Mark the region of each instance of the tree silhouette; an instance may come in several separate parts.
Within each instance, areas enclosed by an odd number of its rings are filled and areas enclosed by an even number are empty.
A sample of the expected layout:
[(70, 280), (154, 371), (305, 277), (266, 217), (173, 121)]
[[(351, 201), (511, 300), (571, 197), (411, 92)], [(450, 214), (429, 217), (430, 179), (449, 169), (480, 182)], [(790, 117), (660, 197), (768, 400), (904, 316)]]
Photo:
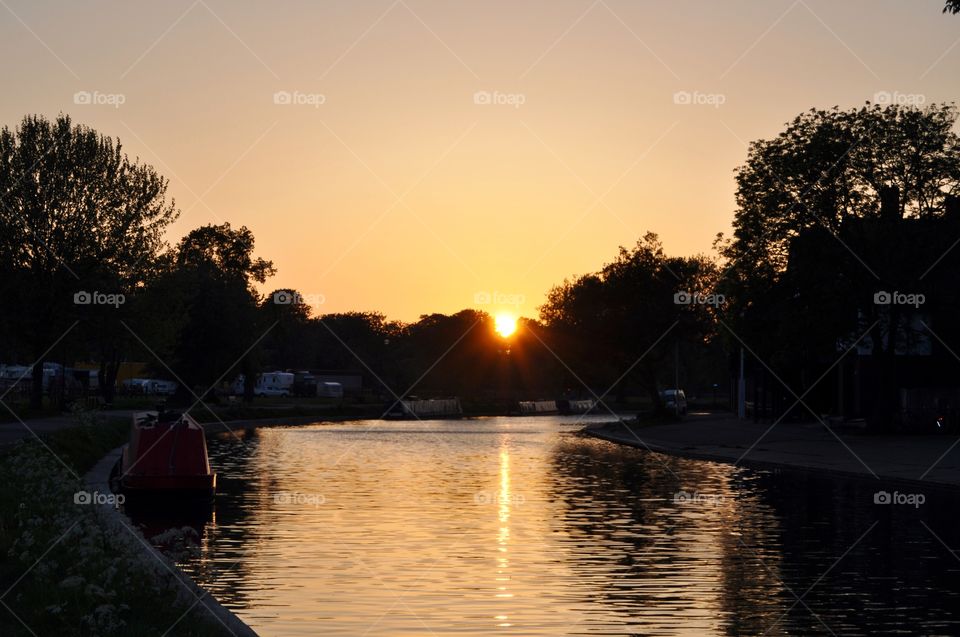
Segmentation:
[(649, 233), (631, 249), (621, 248), (617, 258), (597, 273), (585, 275), (555, 287), (549, 292), (547, 301), (541, 308), (541, 318), (553, 333), (561, 356), (577, 377), (570, 381), (599, 383), (595, 390), (600, 394), (612, 389), (622, 398), (627, 384), (633, 381), (643, 387), (656, 409), (660, 404), (659, 391), (661, 383), (666, 380), (665, 367), (673, 352), (683, 343), (702, 343), (712, 330), (712, 305), (703, 301), (713, 290), (717, 273), (714, 263), (705, 257), (676, 258), (666, 256), (656, 234)]
[[(173, 368), (188, 386), (195, 388), (201, 399), (219, 380), (231, 378), (241, 369), (249, 379), (257, 372), (252, 366), (257, 357), (256, 348), (260, 339), (273, 325), (263, 325), (258, 307), (260, 300), (253, 283), (262, 283), (276, 272), (271, 262), (253, 256), (255, 242), (252, 232), (246, 226), (234, 230), (228, 222), (220, 225), (207, 225), (191, 231), (177, 246), (169, 279), (163, 287), (170, 306), (168, 315), (178, 326), (170, 355)], [(182, 392), (180, 399), (189, 400), (190, 396)]]
[[(812, 110), (799, 116), (776, 138), (752, 143), (746, 163), (737, 170), (737, 210), (734, 221), (734, 240), (722, 250), (729, 261), (722, 286), (729, 298), (726, 320), (734, 327), (730, 340), (745, 340), (763, 364), (774, 368), (773, 394), (800, 391), (829, 371), (847, 346), (872, 325), (866, 340), (873, 346), (870, 364), (875, 374), (873, 411), (868, 420), (879, 428), (889, 427), (896, 406), (898, 369), (897, 334), (909, 317), (896, 306), (878, 307), (872, 297), (879, 289), (921, 291), (935, 284), (956, 265), (950, 257), (943, 260), (929, 278), (923, 280), (932, 260), (952, 252), (944, 237), (954, 235), (947, 211), (960, 187), (960, 138), (951, 130), (958, 116), (953, 105), (936, 105), (926, 108), (869, 105), (855, 110)], [(933, 296), (942, 303), (939, 317), (948, 317), (949, 286), (941, 286)], [(822, 411), (836, 407), (823, 396)], [(758, 368), (761, 377), (770, 377), (766, 370)]]
[(11, 330), (24, 344), (20, 349), (34, 361), (32, 406), (41, 406), (43, 365), (49, 348), (69, 330), (72, 317), (85, 318), (77, 313), (73, 295), (79, 292), (106, 291), (128, 294), (142, 282), (151, 262), (163, 247), (163, 231), (178, 215), (173, 202), (166, 202), (167, 181), (151, 167), (131, 160), (122, 152), (122, 144), (62, 115), (51, 121), (41, 116), (26, 116), (16, 130), (0, 129), (0, 271), (3, 275), (4, 301), (0, 310)]

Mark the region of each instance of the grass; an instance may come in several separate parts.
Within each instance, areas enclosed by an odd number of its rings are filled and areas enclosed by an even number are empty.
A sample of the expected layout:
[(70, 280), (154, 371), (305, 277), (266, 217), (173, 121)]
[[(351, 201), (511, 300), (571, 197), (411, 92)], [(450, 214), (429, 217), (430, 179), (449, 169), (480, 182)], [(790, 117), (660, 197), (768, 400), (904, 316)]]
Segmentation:
[(0, 423), (11, 422), (17, 422), (17, 418), (24, 420), (36, 418), (40, 418), (60, 415), (62, 413), (44, 396), (41, 408), (37, 409), (30, 408), (29, 400), (15, 400), (9, 399), (5, 400), (5, 404), (14, 412), (15, 416), (6, 409), (0, 409)]
[(98, 516), (98, 508), (74, 503), (74, 494), (83, 488), (80, 477), (104, 455), (127, 439), (130, 423), (125, 419), (109, 419), (99, 424), (87, 423), (48, 435), (42, 442), (35, 440), (20, 442), (0, 455), (0, 590), (0, 633), (6, 637), (53, 635), (60, 637), (99, 635), (161, 635), (176, 623), (169, 635), (207, 637), (227, 635), (227, 630), (195, 609), (190, 612), (177, 599), (179, 583), (157, 580), (144, 562), (155, 559), (114, 540)]

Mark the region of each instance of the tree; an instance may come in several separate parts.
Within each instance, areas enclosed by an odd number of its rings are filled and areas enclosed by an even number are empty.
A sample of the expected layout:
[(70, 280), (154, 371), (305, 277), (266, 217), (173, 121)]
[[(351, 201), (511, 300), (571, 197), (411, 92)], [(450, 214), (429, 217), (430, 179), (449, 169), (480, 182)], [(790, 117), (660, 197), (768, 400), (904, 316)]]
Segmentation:
[(951, 130), (958, 116), (954, 105), (936, 105), (923, 109), (895, 105), (883, 108), (870, 104), (856, 110), (812, 110), (797, 117), (775, 139), (752, 142), (746, 163), (736, 170), (737, 189), (734, 240), (726, 253), (739, 280), (772, 281), (785, 270), (790, 239), (809, 227), (822, 226), (835, 235), (846, 218), (879, 216), (881, 189), (894, 186), (900, 191), (900, 211), (903, 216), (937, 216), (943, 213), (946, 196), (960, 187), (960, 140)]
[[(254, 286), (276, 272), (271, 262), (253, 256), (255, 244), (252, 232), (246, 226), (235, 230), (227, 223), (197, 228), (184, 237), (177, 246), (167, 278), (157, 289), (164, 291), (161, 300), (169, 305), (164, 315), (178, 327), (169, 345), (171, 349), (161, 355), (171, 361), (171, 367), (188, 387), (181, 387), (180, 400), (190, 400), (189, 388), (196, 388), (196, 395), (202, 400), (221, 379), (230, 377), (234, 371), (241, 370), (250, 379), (256, 374), (257, 347), (263, 335), (273, 328), (272, 324), (264, 325), (258, 308), (260, 298)], [(167, 365), (158, 361), (165, 370)]]
[(702, 344), (712, 332), (712, 314), (717, 304), (711, 302), (717, 267), (706, 257), (679, 258), (666, 256), (656, 234), (649, 233), (631, 249), (621, 248), (617, 258), (597, 273), (585, 275), (556, 287), (549, 292), (546, 304), (540, 308), (541, 318), (554, 335), (559, 355), (575, 376), (588, 384), (598, 396), (614, 389), (622, 399), (628, 383), (635, 382), (645, 390), (656, 410), (661, 405), (659, 391), (670, 354), (684, 345)]
[[(729, 299), (727, 317), (739, 329), (763, 337), (765, 319), (751, 309), (756, 303), (777, 297), (773, 289), (787, 270), (791, 241), (814, 228), (826, 231), (826, 239), (837, 240), (850, 218), (878, 219), (882, 191), (893, 188), (899, 193), (898, 216), (930, 218), (942, 216), (948, 196), (960, 188), (960, 138), (951, 130), (958, 115), (954, 105), (935, 105), (923, 110), (913, 107), (868, 105), (855, 110), (812, 110), (797, 117), (775, 139), (752, 142), (745, 164), (736, 170), (737, 191), (733, 241), (722, 251), (729, 264), (722, 287)], [(862, 275), (872, 276), (869, 265), (859, 273), (849, 269), (845, 274), (862, 280)]]
[(943, 13), (951, 13), (955, 14), (960, 13), (960, 0), (946, 0), (946, 4), (943, 10)]
[(87, 127), (74, 125), (68, 116), (62, 115), (52, 122), (41, 116), (26, 116), (15, 131), (5, 127), (0, 132), (0, 265), (7, 287), (3, 311), (11, 328), (25, 343), (23, 349), (34, 361), (32, 404), (38, 408), (41, 400), (43, 364), (51, 347), (70, 329), (72, 317), (85, 318), (74, 304), (74, 293), (98, 291), (99, 285), (107, 285), (111, 294), (131, 293), (142, 281), (149, 263), (163, 249), (163, 232), (178, 216), (174, 203), (166, 200), (167, 181), (151, 167), (128, 159), (120, 143)]
[(407, 387), (399, 388), (406, 378), (399, 368), (408, 350), (403, 340), (404, 328), (401, 324), (388, 321), (383, 314), (374, 312), (347, 312), (324, 315), (314, 320), (311, 326), (315, 335), (316, 351), (315, 366), (325, 369), (361, 371), (368, 386), (379, 386), (382, 382), (387, 385), (385, 391), (403, 391)]
[(292, 288), (276, 289), (261, 300), (260, 309), (265, 324), (275, 326), (263, 340), (264, 360), (275, 369), (296, 368), (309, 368), (315, 361), (316, 356), (314, 335), (311, 329), (311, 307), (304, 302), (301, 294)]
[[(812, 110), (799, 116), (776, 138), (752, 143), (746, 163), (737, 170), (737, 209), (734, 221), (734, 240), (722, 250), (729, 261), (722, 287), (729, 297), (726, 320), (735, 327), (731, 340), (745, 339), (763, 364), (762, 376), (769, 376), (765, 366), (773, 367), (777, 382), (789, 383), (788, 391), (805, 392), (832, 367), (839, 355), (838, 342), (852, 341), (873, 324), (867, 339), (873, 347), (876, 378), (874, 412), (869, 420), (879, 427), (888, 427), (896, 398), (896, 333), (903, 321), (896, 306), (879, 313), (872, 295), (879, 290), (917, 290), (933, 283), (940, 273), (922, 282), (928, 264), (924, 250), (940, 256), (950, 249), (937, 235), (937, 226), (960, 187), (960, 139), (952, 130), (958, 114), (953, 105), (936, 105), (923, 109), (900, 106), (868, 106), (850, 110)], [(836, 406), (824, 403), (818, 412)], [(908, 229), (903, 220), (915, 220)]]

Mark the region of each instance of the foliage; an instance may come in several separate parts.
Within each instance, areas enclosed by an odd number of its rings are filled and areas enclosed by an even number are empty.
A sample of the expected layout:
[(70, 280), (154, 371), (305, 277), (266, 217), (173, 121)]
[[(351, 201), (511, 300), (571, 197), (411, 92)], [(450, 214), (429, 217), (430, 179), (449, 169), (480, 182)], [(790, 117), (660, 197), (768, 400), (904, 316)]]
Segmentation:
[[(5, 557), (0, 563), (0, 588), (7, 592), (4, 601), (29, 628), (25, 627), (5, 608), (0, 615), (0, 631), (6, 636), (59, 634), (59, 636), (153, 634), (160, 626), (173, 626), (188, 609), (177, 601), (179, 583), (172, 579), (154, 579), (152, 557), (116, 539), (103, 523), (96, 507), (76, 503), (73, 495), (84, 487), (78, 477), (125, 438), (130, 424), (125, 420), (77, 427), (55, 433), (43, 441), (21, 442), (0, 457), (0, 551)], [(220, 635), (226, 632), (194, 610), (177, 625), (177, 635)]]
[[(865, 338), (874, 350), (874, 424), (885, 427), (895, 409), (898, 358), (892, 354), (905, 320), (897, 307), (879, 308), (872, 298), (877, 291), (910, 290), (937, 300), (938, 325), (950, 325), (958, 306), (949, 307), (952, 285), (942, 285), (943, 275), (956, 266), (949, 257), (926, 279), (933, 258), (950, 253), (955, 230), (944, 216), (951, 198), (960, 191), (960, 140), (952, 129), (958, 114), (953, 105), (934, 105), (924, 109), (900, 106), (868, 106), (850, 110), (812, 110), (799, 116), (776, 138), (752, 143), (746, 163), (737, 170), (737, 205), (733, 241), (720, 247), (728, 263), (720, 286), (730, 299), (724, 319), (729, 327), (728, 343), (739, 348), (744, 341), (761, 366), (772, 368), (779, 393), (784, 383), (798, 394), (808, 391), (837, 362), (837, 358), (870, 328)], [(824, 402), (820, 410), (836, 409), (836, 404)]]
[[(120, 143), (89, 128), (73, 124), (69, 117), (62, 115), (52, 122), (41, 116), (26, 116), (16, 130), (0, 129), (0, 285), (4, 300), (0, 320), (21, 336), (13, 354), (36, 360), (68, 329), (78, 310), (74, 303), (74, 293), (104, 291), (129, 294), (142, 283), (148, 264), (163, 248), (163, 232), (178, 215), (173, 202), (166, 202), (167, 181), (150, 167), (127, 158)], [(40, 402), (40, 360), (35, 368), (33, 401), (36, 408)]]
[[(233, 229), (228, 222), (220, 225), (209, 225), (193, 230), (179, 243), (173, 256), (170, 269), (162, 275), (157, 289), (163, 292), (156, 299), (157, 311), (175, 325), (168, 349), (152, 357), (162, 373), (174, 373), (186, 386), (181, 385), (181, 400), (192, 401), (191, 389), (201, 398), (223, 379), (231, 380), (239, 366), (252, 364), (257, 346), (264, 333), (273, 326), (263, 324), (258, 308), (260, 300), (253, 283), (262, 283), (275, 272), (272, 263), (253, 255), (255, 242), (251, 231), (245, 227)], [(252, 376), (257, 370), (244, 368)]]
[(952, 130), (958, 114), (954, 105), (934, 105), (924, 109), (895, 105), (884, 107), (869, 104), (856, 110), (811, 110), (796, 117), (776, 138), (752, 142), (746, 163), (736, 170), (737, 189), (734, 240), (725, 253), (731, 264), (732, 282), (747, 284), (771, 283), (786, 269), (790, 239), (806, 229), (822, 226), (835, 235), (846, 218), (879, 216), (881, 192), (886, 186), (899, 188), (901, 215), (909, 217), (937, 216), (943, 213), (946, 194), (960, 189), (960, 139)]
[[(656, 234), (649, 233), (630, 250), (621, 247), (618, 257), (597, 273), (588, 274), (553, 288), (541, 310), (541, 318), (552, 333), (573, 382), (584, 376), (594, 381), (602, 379), (601, 393), (611, 389), (622, 390), (626, 382), (635, 381), (642, 386), (654, 404), (659, 405), (659, 390), (665, 374), (669, 354), (682, 345), (703, 345), (713, 333), (711, 316), (719, 304), (704, 302), (713, 293), (717, 271), (713, 262), (704, 256), (686, 258), (666, 257)], [(695, 296), (694, 302), (683, 302)]]

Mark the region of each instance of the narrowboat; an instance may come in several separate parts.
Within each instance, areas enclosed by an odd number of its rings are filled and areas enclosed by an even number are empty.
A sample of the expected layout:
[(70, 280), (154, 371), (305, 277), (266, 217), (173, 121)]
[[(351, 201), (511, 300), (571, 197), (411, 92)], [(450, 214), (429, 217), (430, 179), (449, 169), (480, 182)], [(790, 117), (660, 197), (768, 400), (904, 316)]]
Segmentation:
[(204, 430), (195, 420), (185, 413), (165, 411), (148, 411), (134, 414), (130, 439), (113, 471), (112, 488), (127, 496), (128, 500), (210, 500), (215, 493), (216, 475), (210, 468)]

